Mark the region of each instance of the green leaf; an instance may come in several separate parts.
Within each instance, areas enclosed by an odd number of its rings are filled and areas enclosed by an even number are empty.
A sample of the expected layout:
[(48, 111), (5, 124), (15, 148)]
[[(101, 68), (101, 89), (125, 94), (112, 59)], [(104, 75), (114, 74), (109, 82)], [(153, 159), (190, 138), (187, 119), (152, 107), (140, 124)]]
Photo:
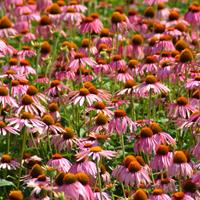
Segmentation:
[(6, 180), (4, 179), (0, 179), (0, 187), (11, 186), (12, 186), (16, 187), (14, 183)]

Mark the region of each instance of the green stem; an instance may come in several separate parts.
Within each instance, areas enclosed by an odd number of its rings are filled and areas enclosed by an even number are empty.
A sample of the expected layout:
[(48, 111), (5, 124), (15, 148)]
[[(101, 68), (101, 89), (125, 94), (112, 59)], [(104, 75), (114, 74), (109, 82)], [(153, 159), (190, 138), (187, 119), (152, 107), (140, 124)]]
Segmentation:
[(11, 138), (10, 133), (8, 133), (7, 136), (7, 152), (9, 155), (10, 147), (10, 136)]
[(125, 157), (125, 151), (124, 140), (124, 136), (125, 135), (121, 134), (121, 141), (122, 153), (124, 159)]
[(152, 98), (152, 90), (150, 88), (149, 95), (149, 99), (148, 112), (148, 119), (152, 118), (151, 117), (151, 106), (152, 102), (151, 104)]
[(20, 178), (22, 173), (22, 162), (24, 153), (26, 146), (27, 135), (26, 132), (26, 128), (24, 127), (22, 131), (23, 136), (22, 143), (21, 155), (20, 160), (20, 166), (18, 180), (17, 188), (19, 189), (20, 182)]
[(103, 200), (102, 191), (102, 185), (101, 181), (100, 170), (99, 171), (100, 167), (100, 162), (98, 161), (96, 161), (97, 174), (99, 183), (100, 195), (100, 200)]

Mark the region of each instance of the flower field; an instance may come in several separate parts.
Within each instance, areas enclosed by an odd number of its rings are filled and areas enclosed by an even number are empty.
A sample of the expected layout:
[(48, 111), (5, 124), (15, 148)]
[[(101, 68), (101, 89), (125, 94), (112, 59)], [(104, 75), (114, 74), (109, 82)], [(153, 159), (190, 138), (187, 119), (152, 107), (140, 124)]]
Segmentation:
[(200, 200), (200, 50), (200, 2), (187, 0), (79, 0), (5, 0), (0, 2), (0, 165), (0, 200)]

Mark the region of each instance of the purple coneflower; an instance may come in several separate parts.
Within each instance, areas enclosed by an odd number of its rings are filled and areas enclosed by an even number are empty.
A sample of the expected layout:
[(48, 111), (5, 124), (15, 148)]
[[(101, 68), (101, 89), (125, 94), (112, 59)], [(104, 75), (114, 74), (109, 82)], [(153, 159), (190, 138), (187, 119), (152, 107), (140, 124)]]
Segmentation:
[(159, 189), (154, 189), (152, 193), (149, 198), (149, 200), (171, 200), (171, 198), (166, 194), (164, 194), (164, 191), (162, 189), (158, 188)]
[(20, 167), (20, 163), (19, 163), (13, 159), (12, 158), (11, 156), (7, 154), (3, 154), (0, 159), (0, 169), (15, 170)]
[(52, 136), (52, 141), (51, 141), (54, 146), (55, 146), (58, 151), (67, 150), (71, 150), (74, 145), (77, 144), (77, 139), (75, 135), (75, 133), (73, 129), (69, 127), (67, 127), (63, 130), (65, 131), (61, 134), (56, 135)]
[(37, 129), (39, 130), (43, 128), (45, 124), (37, 117), (33, 114), (30, 112), (22, 112), (20, 116), (21, 117), (16, 117), (8, 118), (7, 120), (9, 123), (9, 125), (14, 125), (14, 128), (17, 129), (22, 130), (23, 127), (28, 127), (26, 128), (33, 129), (31, 128)]
[(17, 32), (13, 27), (12, 29), (12, 23), (8, 17), (7, 16), (3, 16), (0, 20), (0, 36), (1, 38), (5, 38), (9, 37), (14, 36), (18, 33)]
[(53, 155), (52, 158), (53, 159), (50, 159), (47, 163), (47, 165), (56, 169), (60, 171), (66, 172), (65, 173), (69, 171), (69, 170), (72, 165), (67, 159), (62, 157), (62, 155), (61, 155), (57, 153)]
[(33, 98), (30, 95), (26, 94), (22, 96), (20, 105), (18, 109), (17, 110), (17, 114), (20, 114), (21, 111), (29, 112), (36, 115), (41, 115), (45, 113), (46, 111), (44, 107), (38, 102), (34, 102)]
[(9, 93), (8, 88), (4, 86), (0, 86), (0, 104), (1, 104), (3, 108), (7, 106), (14, 107), (18, 107), (18, 105), (15, 99), (10, 96)]
[(139, 138), (135, 141), (134, 147), (134, 151), (137, 152), (143, 152), (149, 154), (153, 154), (151, 153), (156, 152), (156, 149), (159, 143), (153, 136), (153, 132), (149, 127), (145, 127), (141, 129)]
[(182, 96), (181, 95), (178, 99), (177, 97), (176, 103), (171, 103), (169, 106), (169, 117), (174, 118), (178, 118), (178, 117), (186, 119), (190, 117), (191, 113), (196, 111), (196, 110), (193, 106), (188, 103), (188, 99), (186, 97)]
[(168, 173), (170, 176), (183, 177), (181, 178), (191, 177), (193, 173), (192, 167), (191, 167), (189, 163), (187, 163), (188, 160), (184, 152), (182, 151), (175, 151), (173, 159), (173, 161), (169, 167), (168, 169)]
[(85, 67), (86, 65), (90, 65), (88, 66), (92, 67), (97, 63), (91, 58), (87, 57), (82, 53), (78, 52), (80, 53), (76, 53), (73, 60), (71, 61), (69, 65), (70, 69), (76, 72), (81, 66)]
[(159, 82), (157, 80), (155, 76), (151, 75), (147, 75), (146, 79), (144, 80), (146, 81), (136, 86), (136, 89), (140, 95), (144, 96), (148, 95), (151, 91), (153, 94), (168, 93), (170, 91), (169, 88), (168, 88)]
[(173, 194), (171, 200), (194, 200), (194, 198), (192, 198), (192, 197), (188, 195), (183, 192), (176, 192), (174, 193)]
[(115, 109), (114, 116), (109, 123), (109, 132), (111, 133), (115, 133), (115, 132), (120, 135), (123, 134), (125, 134), (128, 128), (132, 133), (135, 129), (136, 131), (136, 123), (132, 121), (132, 119), (128, 117), (125, 111), (126, 110), (118, 110), (120, 109), (116, 110)]
[(82, 106), (87, 102), (90, 106), (95, 102), (101, 101), (101, 98), (99, 97), (95, 94), (90, 93), (90, 91), (86, 88), (82, 88), (78, 91), (74, 91), (70, 92), (68, 96), (69, 100), (69, 102), (75, 105), (78, 104), (81, 106)]
[(150, 164), (153, 170), (158, 170), (156, 171), (164, 170), (168, 169), (168, 168), (170, 165), (173, 159), (173, 155), (172, 152), (169, 151), (169, 147), (165, 145), (159, 145), (156, 151), (156, 154), (153, 159), (152, 159)]
[(116, 152), (108, 150), (105, 150), (100, 147), (100, 146), (94, 146), (90, 148), (90, 149), (82, 151), (76, 154), (77, 161), (79, 161), (88, 156), (89, 157), (90, 157), (94, 160), (100, 161), (100, 160), (103, 156), (103, 158), (112, 159), (115, 155), (116, 157)]

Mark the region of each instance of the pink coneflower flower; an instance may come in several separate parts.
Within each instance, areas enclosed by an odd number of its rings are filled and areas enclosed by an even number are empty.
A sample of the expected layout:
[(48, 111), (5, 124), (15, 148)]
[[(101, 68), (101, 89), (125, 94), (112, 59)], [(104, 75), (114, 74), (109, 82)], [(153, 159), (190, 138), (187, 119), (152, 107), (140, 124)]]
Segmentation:
[(69, 93), (68, 97), (69, 103), (71, 103), (75, 105), (78, 104), (81, 106), (83, 106), (85, 102), (91, 106), (94, 102), (101, 101), (101, 98), (94, 94), (91, 94), (89, 90), (86, 88), (82, 88), (78, 91), (73, 91)]
[(100, 33), (100, 38), (95, 38), (94, 40), (94, 44), (96, 44), (97, 48), (100, 48), (100, 44), (106, 44), (110, 49), (112, 46), (113, 40), (109, 31), (109, 29), (105, 28), (103, 28)]
[(140, 184), (148, 185), (151, 181), (149, 176), (148, 173), (145, 168), (143, 168), (137, 160), (134, 160), (130, 162), (126, 171), (125, 170), (120, 179), (125, 185), (134, 186), (140, 186)]
[(110, 200), (111, 198), (108, 193), (107, 193), (104, 191), (103, 190), (100, 194), (100, 189), (99, 188), (95, 188), (94, 195), (94, 200), (98, 200), (101, 199), (101, 195), (102, 196), (102, 200)]
[(136, 141), (134, 145), (134, 151), (137, 152), (143, 152), (148, 154), (152, 154), (154, 152), (155, 154), (156, 150), (156, 149), (159, 143), (153, 136), (153, 132), (149, 127), (145, 127), (141, 129), (139, 138)]
[(78, 11), (76, 12), (82, 12), (83, 13), (87, 11), (87, 7), (78, 3), (77, 1), (71, 1), (70, 0), (69, 5), (66, 6), (67, 10), (68, 8), (72, 8), (76, 10)]
[(159, 188), (160, 189), (155, 189), (153, 190), (151, 196), (150, 194), (149, 200), (171, 200), (171, 199), (166, 193), (165, 195), (163, 190)]
[(161, 35), (159, 39), (160, 40), (156, 42), (155, 47), (156, 48), (158, 52), (160, 52), (164, 50), (167, 51), (171, 51), (175, 50), (172, 40), (172, 37), (168, 35)]
[(122, 182), (124, 173), (126, 172), (128, 167), (131, 162), (136, 160), (135, 156), (131, 155), (127, 155), (124, 159), (122, 164), (117, 166), (117, 168), (116, 166), (114, 170), (113, 168), (112, 175), (112, 176), (116, 178), (118, 181)]
[(18, 51), (18, 53), (17, 53), (19, 57), (19, 59), (25, 59), (27, 57), (32, 57), (36, 55), (36, 51), (31, 49), (32, 48), (28, 46), (24, 46), (23, 45), (22, 50)]
[(22, 42), (25, 43), (31, 42), (37, 39), (36, 38), (36, 37), (34, 33), (30, 33), (29, 31), (25, 31), (23, 34), (22, 38)]
[(94, 111), (98, 112), (97, 113), (97, 114), (102, 113), (105, 115), (109, 116), (107, 117), (111, 117), (113, 116), (113, 112), (107, 108), (105, 103), (103, 102), (95, 102), (92, 106), (87, 108), (87, 112)]
[(186, 128), (192, 127), (195, 128), (199, 126), (200, 126), (200, 113), (198, 112), (193, 112), (195, 113), (191, 113), (193, 114), (185, 121), (181, 124), (180, 128), (183, 128), (181, 129)]
[(74, 175), (76, 174), (68, 173), (65, 176), (64, 174), (63, 183), (59, 188), (59, 191), (62, 192), (64, 192), (65, 198), (68, 199), (68, 198), (74, 200), (81, 199), (86, 200), (90, 199), (88, 192), (85, 188), (81, 183), (77, 181), (77, 177)]
[(103, 157), (104, 158), (110, 159), (114, 157), (115, 155), (116, 157), (116, 152), (108, 150), (104, 150), (99, 146), (94, 146), (89, 149), (84, 151), (82, 151), (76, 154), (77, 161), (79, 161), (88, 156), (89, 157), (90, 157), (94, 160), (101, 161), (99, 160)]
[(31, 85), (30, 85), (27, 90), (26, 93), (31, 96), (34, 102), (39, 103), (40, 101), (46, 104), (47, 102), (48, 99), (49, 101), (48, 97), (41, 93), (39, 91), (35, 86)]
[(30, 95), (26, 94), (22, 96), (21, 102), (18, 109), (17, 110), (17, 114), (18, 114), (22, 111), (29, 112), (36, 115), (41, 115), (46, 112), (46, 109), (39, 103), (34, 102), (33, 98)]
[(1, 38), (5, 38), (9, 37), (14, 36), (18, 33), (17, 32), (13, 27), (12, 29), (12, 23), (8, 17), (7, 16), (3, 16), (0, 20), (0, 36)]
[(53, 189), (52, 187), (51, 189), (50, 182), (50, 178), (45, 176), (44, 174), (40, 175), (39, 176), (28, 181), (27, 180), (27, 184), (26, 182), (28, 188), (34, 188), (31, 193), (31, 195), (38, 195), (43, 191), (41, 190), (45, 190), (47, 191)]
[(26, 93), (26, 89), (21, 85), (20, 86), (20, 82), (17, 80), (12, 80), (11, 85), (12, 83), (11, 93), (13, 97), (20, 97), (21, 99), (21, 95), (22, 96)]
[(168, 2), (168, 0), (144, 0), (144, 3), (148, 5), (158, 4)]
[(116, 74), (111, 75), (111, 77), (114, 76), (112, 77), (118, 81), (123, 82), (125, 83), (127, 80), (133, 80), (133, 78), (129, 72), (128, 67), (124, 66), (125, 67), (121, 67), (121, 68), (117, 70)]
[(126, 133), (127, 129), (131, 131), (129, 132), (134, 132), (132, 131), (136, 130), (136, 126), (135, 122), (131, 121), (133, 120), (129, 118), (124, 110), (117, 110), (114, 112), (114, 116), (109, 123), (109, 132), (111, 133), (115, 133), (115, 132), (120, 135)]
[[(83, 14), (77, 11), (73, 8), (67, 8), (66, 11), (64, 11), (61, 15), (61, 19), (65, 21), (66, 21), (69, 26), (72, 25), (79, 25), (82, 20), (84, 16)], [(69, 28), (71, 28), (70, 26)]]
[(92, 81), (94, 78), (92, 74), (92, 70), (90, 69), (86, 69), (85, 67), (81, 67), (77, 70), (76, 74), (76, 78), (75, 79), (79, 82)]
[(168, 174), (171, 176), (186, 178), (187, 177), (191, 177), (193, 173), (192, 167), (187, 162), (188, 160), (184, 152), (182, 151), (175, 151), (173, 159), (173, 161), (169, 167), (168, 170)]
[(88, 89), (91, 94), (96, 95), (100, 98), (106, 100), (104, 101), (109, 101), (111, 97), (111, 94), (107, 91), (103, 89), (98, 89), (90, 82), (88, 81), (84, 83), (84, 87)]
[(92, 41), (88, 38), (83, 38), (82, 43), (81, 41), (81, 46), (79, 50), (79, 52), (80, 52), (86, 55), (93, 54), (91, 55), (96, 55), (98, 52), (97, 48), (95, 48), (97, 47), (93, 45), (93, 41)]
[(100, 73), (105, 74), (109, 71), (109, 68), (110, 70), (108, 63), (107, 65), (107, 61), (103, 59), (99, 58), (96, 60), (97, 64), (93, 66), (93, 71), (94, 69), (95, 74), (102, 74)]
[(53, 32), (54, 26), (52, 25), (52, 21), (49, 16), (45, 15), (41, 17), (39, 24), (36, 28), (36, 32), (38, 36), (42, 36), (44, 38), (49, 38), (52, 34), (52, 30)]
[(90, 184), (90, 180), (89, 176), (85, 173), (84, 172), (80, 172), (76, 174), (75, 174), (77, 179), (85, 188), (89, 196), (89, 200), (94, 200), (94, 194), (89, 184)]
[(175, 180), (170, 178), (165, 178), (164, 176), (164, 178), (156, 180), (155, 185), (155, 187), (161, 188), (164, 192), (169, 193), (173, 192), (177, 189), (176, 188)]
[(83, 19), (80, 24), (79, 29), (81, 33), (100, 33), (103, 27), (103, 26), (102, 22), (98, 19), (98, 14), (94, 13), (91, 15), (83, 18)]
[(86, 157), (81, 160), (72, 165), (69, 171), (69, 172), (73, 173), (84, 172), (86, 173), (90, 176), (92, 180), (96, 180), (97, 172), (96, 164), (92, 161), (88, 160), (88, 158)]
[(43, 84), (47, 84), (51, 81), (48, 80), (50, 79), (44, 76), (46, 75), (40, 74), (39, 74), (37, 79), (34, 81), (37, 83)]
[(160, 170), (164, 170), (168, 169), (168, 168), (170, 165), (172, 161), (173, 157), (173, 156), (172, 152), (169, 152), (169, 147), (165, 145), (159, 145), (156, 151), (156, 154), (153, 159), (152, 159), (150, 164), (153, 170), (159, 171)]
[(52, 156), (52, 160), (51, 158), (47, 163), (47, 165), (56, 169), (60, 171), (66, 172), (65, 173), (69, 171), (69, 170), (72, 165), (66, 158), (64, 158), (59, 154), (55, 154)]
[(191, 181), (193, 180), (189, 179), (187, 181), (186, 179), (186, 183), (185, 181), (183, 185), (183, 190), (185, 194), (191, 196), (193, 198), (195, 199), (193, 200), (198, 200), (200, 197), (200, 192), (198, 190), (198, 185)]
[(3, 86), (0, 86), (0, 104), (4, 107), (8, 106), (7, 105), (11, 107), (18, 107), (18, 105), (15, 99), (10, 96), (9, 97), (9, 92), (7, 87)]
[(46, 132), (51, 131), (55, 134), (63, 133), (64, 131), (65, 130), (61, 127), (55, 124), (55, 122), (53, 118), (50, 114), (45, 114), (42, 118), (42, 122), (44, 122), (45, 126), (44, 125), (43, 130), (46, 134)]
[(62, 11), (60, 7), (57, 3), (52, 3), (47, 9), (47, 11), (49, 15), (48, 15), (52, 22), (56, 25), (60, 24), (61, 15)]
[(144, 80), (146, 81), (136, 86), (136, 90), (140, 95), (145, 96), (149, 94), (149, 92), (152, 92), (153, 94), (168, 93), (170, 91), (169, 88), (168, 88), (159, 82), (157, 80), (155, 76), (151, 75), (147, 75), (146, 79)]
[(116, 54), (116, 56), (115, 54), (112, 58), (112, 60), (109, 65), (110, 66), (112, 70), (119, 70), (123, 68), (125, 65), (126, 67), (126, 62), (124, 59), (123, 61), (121, 55)]
[(55, 121), (60, 121), (61, 117), (60, 115), (59, 108), (58, 104), (55, 102), (53, 102), (48, 105), (48, 109), (50, 113), (49, 114), (53, 117)]
[(5, 41), (1, 40), (0, 41), (0, 57), (3, 57), (8, 54), (13, 54), (14, 48), (7, 44), (6, 43)]
[(200, 18), (200, 6), (195, 4), (194, 4), (190, 6), (189, 7), (188, 11), (185, 15), (184, 18), (187, 22), (191, 24), (195, 27), (198, 27), (199, 26)]
[(2, 73), (0, 76), (0, 78), (5, 78), (13, 80), (13, 79), (17, 80), (21, 80), (19, 79), (24, 80), (26, 79), (25, 76), (26, 75), (21, 74), (17, 74), (17, 72), (15, 70), (9, 69), (5, 71), (3, 75)]
[(147, 56), (145, 60), (145, 63), (140, 65), (138, 71), (141, 75), (146, 74), (144, 73), (149, 74), (147, 73), (155, 74), (157, 73), (159, 66), (157, 62), (157, 58), (154, 56)]
[(131, 43), (132, 42), (131, 50), (133, 50), (129, 53), (127, 52), (129, 56), (130, 54), (131, 58), (133, 54), (133, 57), (139, 60), (142, 60), (144, 57), (144, 49), (143, 44), (144, 40), (142, 36), (140, 34), (136, 34), (134, 35), (133, 35), (132, 39)]
[(16, 135), (19, 135), (18, 131), (20, 131), (18, 129), (11, 126), (11, 124), (6, 124), (5, 122), (1, 121), (0, 122), (0, 135), (3, 135), (4, 136), (8, 134), (9, 133)]
[(72, 149), (75, 144), (77, 144), (77, 139), (75, 135), (75, 133), (73, 129), (69, 127), (67, 127), (63, 130), (65, 131), (61, 134), (52, 136), (52, 141), (51, 141), (52, 143), (56, 148), (59, 152), (63, 150), (68, 150), (68, 151)]
[(99, 114), (98, 113), (94, 119), (95, 122), (95, 126), (94, 124), (90, 131), (97, 132), (105, 132), (103, 131), (107, 132), (109, 130), (109, 126), (108, 121), (109, 123), (109, 117), (103, 113), (101, 111)]
[(169, 106), (169, 117), (174, 118), (178, 118), (178, 117), (186, 119), (190, 117), (191, 113), (196, 111), (196, 110), (193, 106), (189, 104), (187, 98), (182, 96), (178, 98), (177, 97), (176, 103), (171, 103)]
[(158, 123), (153, 122), (149, 124), (149, 128), (151, 128), (151, 131), (152, 129), (154, 135), (153, 136), (156, 141), (160, 144), (162, 144), (175, 145), (176, 143), (176, 142), (172, 136), (168, 133), (164, 132)]
[[(192, 64), (193, 58), (193, 54), (191, 50), (187, 48), (185, 48), (180, 54), (180, 55), (178, 59), (179, 59), (176, 65), (175, 66), (175, 70), (174, 68), (175, 73), (184, 73), (188, 72), (192, 69), (193, 65)], [(185, 78), (187, 78), (186, 76)]]
[(135, 91), (135, 88), (137, 84), (136, 84), (134, 80), (127, 80), (124, 86), (124, 88), (116, 93), (117, 96), (121, 96), (132, 95), (134, 96), (137, 95)]
[(36, 74), (36, 73), (35, 69), (30, 66), (30, 62), (27, 60), (21, 60), (20, 63), (20, 65), (17, 65), (10, 68), (12, 69), (18, 73), (18, 74), (22, 74), (26, 76), (30, 74)]
[(21, 113), (20, 118), (8, 118), (7, 120), (11, 126), (12, 124), (16, 130), (17, 129), (22, 130), (23, 127), (28, 127), (26, 128), (33, 129), (31, 128), (37, 129), (39, 130), (43, 128), (45, 124), (37, 117), (32, 114), (33, 113), (27, 112), (22, 112), (22, 115)]
[(93, 67), (96, 63), (92, 58), (86, 57), (85, 56), (83, 53), (76, 53), (74, 59), (70, 62), (69, 66), (71, 69), (72, 70), (76, 72), (81, 66), (85, 67), (86, 65), (90, 65), (88, 66)]
[(60, 80), (53, 80), (52, 82), (51, 80), (50, 86), (49, 88), (45, 90), (45, 92), (48, 96), (52, 97), (56, 97), (62, 94), (64, 93), (62, 92), (69, 91), (69, 88), (65, 85), (63, 83), (62, 84)]
[(20, 164), (16, 161), (14, 159), (13, 160), (11, 156), (7, 154), (3, 154), (0, 159), (0, 168), (1, 170), (5, 169), (10, 170), (15, 170), (20, 167)]
[(191, 79), (188, 80), (186, 84), (186, 88), (191, 90), (192, 89), (198, 89), (200, 86), (200, 76), (196, 76), (195, 78)]
[(127, 30), (127, 22), (129, 22), (128, 19), (125, 15), (120, 13), (121, 12), (114, 12), (112, 15), (111, 20), (112, 24), (111, 25), (111, 31), (116, 33), (123, 32)]
[(171, 200), (194, 200), (194, 198), (192, 198), (192, 197), (188, 195), (183, 192), (176, 192), (174, 193), (173, 194)]

